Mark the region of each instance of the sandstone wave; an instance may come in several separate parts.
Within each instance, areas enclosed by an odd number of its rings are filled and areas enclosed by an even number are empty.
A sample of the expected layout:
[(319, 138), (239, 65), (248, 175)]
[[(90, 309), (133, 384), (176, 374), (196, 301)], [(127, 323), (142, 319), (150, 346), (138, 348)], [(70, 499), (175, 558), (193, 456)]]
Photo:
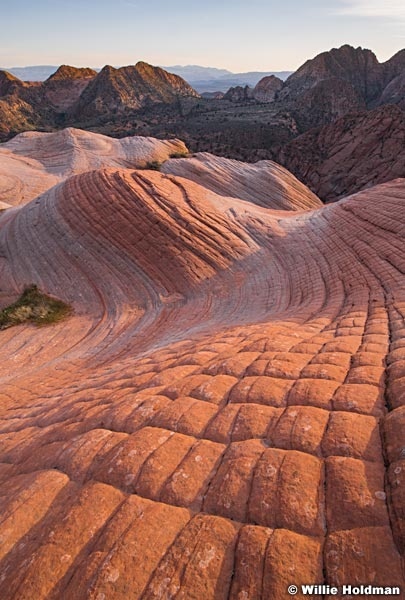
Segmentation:
[(285, 210), (303, 210), (322, 206), (321, 201), (304, 185), (283, 167), (272, 161), (261, 161), (254, 164), (249, 164), (212, 155), (208, 153), (197, 153), (192, 158), (170, 159), (161, 167), (163, 172), (187, 178), (221, 195), (248, 200), (264, 207)]
[(26, 132), (18, 135), (8, 142), (0, 144), (0, 200), (13, 206), (26, 203), (59, 182), (72, 175), (101, 167), (117, 167), (128, 168), (143, 167), (151, 162), (162, 162), (168, 159), (171, 154), (188, 152), (186, 146), (179, 140), (158, 140), (153, 138), (134, 136), (121, 139), (115, 139), (103, 135), (72, 128), (68, 128), (54, 133)]
[[(290, 200), (312, 198), (286, 176), (283, 190), (268, 179), (238, 199), (231, 163), (203, 157), (166, 163), (167, 170), (185, 168), (181, 175), (129, 169), (105, 168), (72, 176), (28, 204), (0, 214), (0, 248), (1, 292), (11, 297), (30, 282), (74, 305), (74, 316), (47, 329), (22, 326), (1, 332), (0, 463), (1, 540), (0, 587), (2, 599), (199, 599), (287, 599), (287, 585), (307, 583), (405, 585), (403, 569), (405, 478), (404, 438), (405, 251), (403, 247), (405, 180), (394, 180), (331, 205), (302, 211)], [(231, 182), (227, 196), (220, 186), (220, 174), (191, 173), (191, 166), (206, 170), (211, 160)], [(245, 192), (262, 167), (237, 167), (246, 173)]]

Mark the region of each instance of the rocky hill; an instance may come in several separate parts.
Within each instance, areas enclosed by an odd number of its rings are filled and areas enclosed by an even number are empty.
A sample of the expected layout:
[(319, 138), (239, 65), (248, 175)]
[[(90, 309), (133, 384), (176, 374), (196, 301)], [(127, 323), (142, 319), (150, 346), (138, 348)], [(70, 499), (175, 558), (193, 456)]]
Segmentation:
[(253, 99), (253, 90), (247, 85), (243, 87), (241, 86), (237, 86), (229, 88), (225, 94), (223, 95), (223, 99), (227, 101), (238, 103), (242, 103)]
[(27, 130), (40, 128), (49, 129), (57, 127), (60, 120), (58, 116), (72, 106), (77, 100), (84, 89), (94, 77), (96, 72), (86, 68), (82, 69), (63, 65), (44, 82), (24, 82), (5, 71), (0, 71), (0, 139), (6, 139), (12, 135)]
[(18, 94), (22, 87), (26, 87), (26, 84), (13, 75), (6, 71), (0, 71), (0, 98), (9, 95)]
[(345, 46), (325, 52), (308, 61), (287, 79), (283, 87), (277, 95), (280, 106), (291, 111), (296, 118), (302, 131), (321, 125), (327, 124), (351, 112), (374, 107), (387, 103), (399, 103), (404, 99), (401, 95), (405, 73), (405, 51), (401, 51), (384, 63), (379, 63), (374, 53), (367, 49)]
[(380, 71), (380, 64), (372, 51), (361, 48), (355, 48), (346, 45), (322, 53), (314, 58), (307, 61), (294, 73), (288, 78), (279, 97), (283, 99), (295, 99), (304, 93), (316, 87), (320, 82), (330, 79), (337, 79), (342, 80), (350, 84), (360, 97), (368, 100), (378, 95), (382, 87)]
[(62, 112), (66, 111), (75, 104), (84, 90), (96, 76), (97, 72), (89, 68), (79, 68), (63, 65), (43, 83), (41, 87), (42, 98), (38, 100), (41, 105), (47, 104), (51, 106), (58, 112)]
[(158, 103), (173, 103), (180, 97), (189, 97), (198, 98), (199, 94), (179, 76), (169, 73), (158, 67), (154, 67), (143, 62), (139, 62), (134, 66), (123, 67), (118, 69), (110, 66), (105, 66), (84, 91), (70, 113), (70, 118), (80, 122), (89, 119), (93, 119), (101, 116), (121, 114), (128, 110), (135, 110)]
[(17, 94), (9, 96), (0, 97), (0, 140), (7, 139), (17, 132), (22, 131), (27, 131), (41, 127), (42, 123), (41, 117), (32, 105), (19, 98)]
[(275, 76), (271, 75), (263, 78), (258, 82), (254, 88), (247, 85), (243, 87), (239, 86), (232, 87), (222, 96), (224, 100), (227, 100), (233, 102), (242, 102), (251, 100), (255, 100), (259, 102), (274, 102), (278, 93), (283, 88), (283, 81)]
[(97, 71), (90, 68), (79, 68), (67, 65), (61, 65), (56, 71), (47, 78), (47, 82), (52, 82), (64, 80), (83, 79), (92, 79), (97, 75)]
[(283, 147), (276, 158), (304, 182), (324, 201), (334, 201), (344, 196), (392, 179), (405, 176), (405, 112), (397, 106), (385, 105), (373, 110), (352, 115), (348, 115), (325, 127), (311, 130), (293, 140)]
[(0, 112), (2, 116), (0, 127), (0, 134), (4, 140), (14, 134), (28, 129), (39, 128), (50, 130), (68, 122), (85, 124), (91, 119), (95, 120), (106, 115), (113, 118), (129, 110), (135, 110), (158, 103), (174, 103), (179, 98), (199, 98), (198, 94), (184, 80), (157, 67), (153, 67), (140, 61), (137, 65), (117, 69), (107, 66), (99, 73), (89, 68), (79, 68), (63, 65), (44, 82), (24, 82), (4, 71), (0, 71)]
[(277, 77), (273, 75), (262, 78), (258, 83), (257, 83), (253, 91), (253, 95), (255, 99), (261, 102), (272, 102), (276, 99), (278, 92), (282, 89), (283, 85), (283, 81)]

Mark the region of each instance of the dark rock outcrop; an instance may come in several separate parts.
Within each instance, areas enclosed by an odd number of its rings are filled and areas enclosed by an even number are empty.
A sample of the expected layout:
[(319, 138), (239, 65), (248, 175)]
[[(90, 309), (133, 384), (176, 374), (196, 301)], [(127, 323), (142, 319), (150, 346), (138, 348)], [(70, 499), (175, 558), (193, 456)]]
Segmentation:
[(0, 70), (0, 97), (17, 93), (23, 88), (25, 84), (19, 79), (7, 71)]
[(114, 114), (121, 113), (129, 109), (136, 110), (157, 103), (173, 103), (180, 97), (199, 97), (198, 93), (180, 77), (169, 73), (158, 67), (154, 67), (144, 62), (139, 62), (134, 66), (128, 66), (117, 69), (109, 65), (105, 66), (84, 91), (71, 112), (71, 117), (79, 121), (90, 118), (94, 118), (108, 114)]
[(328, 124), (349, 113), (364, 109), (371, 109), (383, 104), (403, 102), (405, 70), (405, 51), (401, 51), (384, 63), (379, 63), (374, 53), (367, 49), (345, 46), (325, 52), (308, 61), (288, 78), (278, 96), (282, 107), (292, 112), (298, 123), (302, 132), (314, 127)]
[(253, 91), (253, 95), (256, 100), (262, 102), (273, 102), (275, 99), (278, 92), (282, 89), (283, 85), (283, 81), (277, 77), (273, 75), (262, 78), (258, 83), (257, 83)]
[(358, 94), (365, 99), (373, 97), (381, 91), (382, 87), (380, 64), (372, 51), (361, 48), (355, 48), (345, 45), (340, 48), (321, 53), (313, 59), (307, 61), (294, 73), (288, 78), (280, 95), (280, 99), (292, 100), (299, 99), (303, 93), (314, 88), (323, 81), (330, 79), (338, 79), (349, 83)]
[(277, 160), (292, 172), (324, 201), (333, 201), (376, 184), (385, 182), (400, 177), (405, 177), (405, 112), (398, 107), (386, 105), (373, 110), (346, 116), (327, 126), (309, 131), (288, 143), (277, 156)]
[(247, 84), (245, 87), (239, 86), (232, 87), (224, 94), (223, 99), (233, 102), (243, 102), (248, 101), (253, 99), (253, 90)]

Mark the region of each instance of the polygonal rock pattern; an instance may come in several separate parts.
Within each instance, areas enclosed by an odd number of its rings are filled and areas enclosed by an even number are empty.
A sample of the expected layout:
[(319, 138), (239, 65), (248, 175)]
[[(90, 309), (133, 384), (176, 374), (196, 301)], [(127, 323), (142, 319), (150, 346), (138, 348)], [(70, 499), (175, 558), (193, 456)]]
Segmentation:
[[(269, 184), (259, 204), (220, 195), (184, 178), (143, 171), (104, 169), (74, 176), (27, 205), (0, 214), (2, 293), (11, 299), (29, 281), (73, 305), (74, 316), (49, 328), (21, 326), (1, 332), (0, 477), (1, 524), (0, 587), (2, 600), (87, 599), (282, 600), (289, 597), (287, 586), (308, 583), (398, 585), (404, 589), (403, 556), (405, 549), (405, 351), (404, 220), (405, 182), (398, 180), (319, 209), (294, 212), (269, 210), (273, 187)], [(294, 202), (296, 190), (285, 181), (285, 202)]]

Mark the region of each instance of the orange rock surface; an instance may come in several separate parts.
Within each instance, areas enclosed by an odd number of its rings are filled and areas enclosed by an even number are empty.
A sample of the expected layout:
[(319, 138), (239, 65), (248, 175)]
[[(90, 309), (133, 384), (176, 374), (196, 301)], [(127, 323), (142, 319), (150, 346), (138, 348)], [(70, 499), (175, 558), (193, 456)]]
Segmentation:
[(13, 206), (26, 203), (56, 184), (75, 174), (103, 167), (113, 167), (134, 168), (143, 167), (150, 162), (162, 162), (168, 159), (172, 153), (187, 153), (187, 148), (181, 140), (173, 139), (168, 141), (145, 137), (131, 137), (118, 139), (73, 128), (68, 128), (54, 133), (25, 132), (16, 136), (10, 141), (0, 144), (0, 202)]
[(285, 210), (300, 210), (320, 207), (322, 204), (318, 197), (299, 181), (287, 170), (273, 161), (260, 161), (254, 164), (250, 164), (215, 156), (208, 153), (198, 153), (189, 158), (179, 158), (166, 161), (162, 166), (162, 172), (187, 178), (223, 196), (247, 200), (264, 207)]
[[(0, 332), (1, 387), (0, 392), (0, 596), (2, 600), (120, 600), (134, 599), (234, 600), (286, 600), (288, 584), (369, 584), (405, 587), (403, 561), (405, 546), (405, 284), (404, 216), (405, 180), (392, 181), (325, 207), (297, 210), (303, 195), (286, 176), (283, 203), (292, 210), (269, 209), (282, 192), (270, 177), (255, 200), (233, 198), (232, 182), (228, 196), (173, 174), (109, 167), (74, 175), (24, 206), (0, 212), (1, 294), (12, 299), (29, 282), (73, 305), (73, 317), (46, 328), (23, 325)], [(226, 169), (218, 158), (217, 169)]]

